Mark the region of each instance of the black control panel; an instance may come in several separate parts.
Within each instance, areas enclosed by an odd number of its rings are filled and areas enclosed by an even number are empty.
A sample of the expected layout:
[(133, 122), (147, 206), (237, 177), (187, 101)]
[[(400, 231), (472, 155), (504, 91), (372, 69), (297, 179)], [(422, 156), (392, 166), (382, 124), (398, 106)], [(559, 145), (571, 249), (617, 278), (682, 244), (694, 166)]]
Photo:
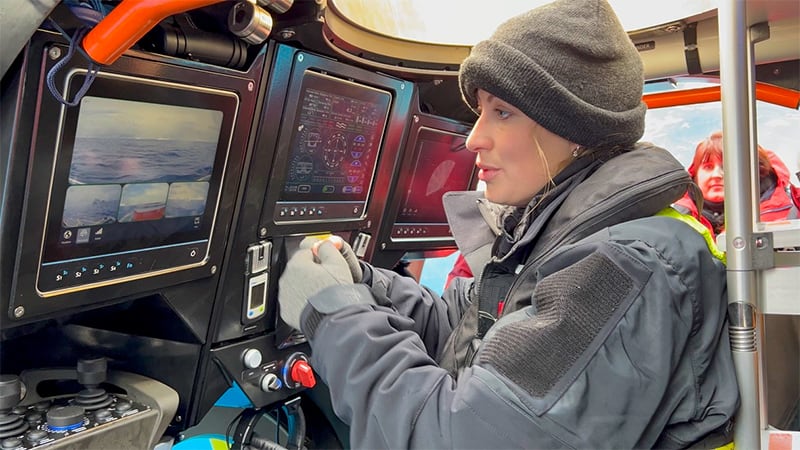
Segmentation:
[(271, 334), (213, 349), (212, 356), (217, 362), (216, 366), (225, 368), (228, 376), (234, 380), (255, 407), (260, 407), (284, 400), (304, 389), (314, 387), (316, 380), (307, 354), (308, 348), (302, 335), (295, 332), (279, 343), (275, 341), (277, 335)]

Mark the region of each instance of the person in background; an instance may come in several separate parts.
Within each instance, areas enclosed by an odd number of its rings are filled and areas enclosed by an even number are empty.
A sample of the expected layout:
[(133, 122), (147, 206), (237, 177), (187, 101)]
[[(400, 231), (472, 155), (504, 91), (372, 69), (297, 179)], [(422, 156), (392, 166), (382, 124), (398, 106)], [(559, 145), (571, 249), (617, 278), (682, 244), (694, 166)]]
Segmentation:
[[(441, 298), (410, 278), (357, 260), (350, 246), (340, 238), (305, 238), (279, 278), (280, 317), (289, 325), (302, 330), (310, 344), (312, 365), (330, 390), (332, 409), (350, 428), (350, 444), (356, 448), (687, 448), (714, 448), (730, 441), (731, 420), (739, 405), (739, 396), (728, 335), (725, 266), (709, 247), (696, 220), (669, 207), (693, 184), (684, 167), (664, 149), (638, 142), (644, 131), (643, 68), (638, 52), (606, 0), (558, 0), (505, 21), (488, 40), (476, 44), (458, 71), (461, 94), (478, 116), (466, 144), (473, 153), (486, 190), (445, 194), (444, 201), (451, 230), (470, 265), (483, 261), (474, 279), (456, 278)], [(504, 212), (487, 220), (483, 212), (490, 204), (504, 205)]]
[(463, 254), (459, 254), (454, 262), (453, 267), (447, 275), (445, 281), (444, 288), (447, 289), (456, 277), (468, 278), (473, 277), (471, 269), (465, 259)]
[[(690, 175), (699, 187), (703, 197), (702, 209), (698, 210), (696, 204), (689, 198), (688, 194), (678, 201), (675, 206), (679, 211), (694, 215), (716, 236), (724, 230), (723, 133), (717, 130), (697, 145), (694, 157), (688, 169)], [(758, 167), (760, 184), (760, 221), (767, 222), (799, 218), (798, 209), (792, 198), (792, 187), (789, 170), (775, 153), (758, 145)]]
[[(796, 208), (800, 209), (800, 187), (790, 183), (790, 193), (794, 204)], [(800, 183), (800, 170), (794, 174)]]

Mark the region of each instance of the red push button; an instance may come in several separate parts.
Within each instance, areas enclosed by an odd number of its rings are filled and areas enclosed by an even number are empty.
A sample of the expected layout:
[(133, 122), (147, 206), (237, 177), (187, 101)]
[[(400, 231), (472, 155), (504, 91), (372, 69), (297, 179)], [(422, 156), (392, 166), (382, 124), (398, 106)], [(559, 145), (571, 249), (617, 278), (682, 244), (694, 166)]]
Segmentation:
[(315, 377), (311, 368), (307, 361), (303, 360), (297, 360), (292, 366), (290, 373), (291, 378), (293, 382), (298, 383), (304, 387), (309, 388), (313, 388), (316, 383)]

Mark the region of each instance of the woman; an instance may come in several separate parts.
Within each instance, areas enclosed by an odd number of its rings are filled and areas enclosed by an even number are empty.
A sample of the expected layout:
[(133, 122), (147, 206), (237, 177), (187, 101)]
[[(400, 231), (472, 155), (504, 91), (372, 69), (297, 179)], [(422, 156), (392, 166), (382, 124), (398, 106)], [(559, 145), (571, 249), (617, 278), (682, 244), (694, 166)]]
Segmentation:
[[(641, 101), (644, 74), (640, 57), (609, 5), (598, 0), (559, 0), (508, 20), (487, 40), (476, 45), (460, 67), (459, 80), (464, 100), (479, 114), (466, 146), (476, 154), (481, 179), (486, 182), (485, 201), (478, 192), (447, 194), (445, 201), (452, 232), (471, 267), (483, 266), (474, 279), (456, 278), (441, 299), (409, 278), (357, 261), (348, 245), (342, 242), (305, 240), (287, 264), (278, 284), (282, 319), (308, 336), (314, 368), (329, 387), (334, 411), (350, 428), (351, 445), (358, 448), (678, 448), (724, 441), (739, 398), (728, 340), (725, 266), (712, 255), (702, 236), (681, 220), (656, 215), (680, 197), (692, 183), (683, 167), (663, 149), (636, 143), (643, 133), (645, 106)], [(486, 202), (505, 205), (502, 214), (486, 213)]]
[[(704, 198), (702, 211), (698, 211), (696, 205), (686, 196), (676, 203), (680, 211), (694, 215), (716, 235), (724, 231), (724, 193), (723, 170), (723, 136), (721, 131), (716, 131), (697, 145), (694, 157), (688, 171), (691, 176), (700, 188)], [(760, 192), (760, 221), (767, 222), (798, 218), (798, 210), (792, 199), (789, 170), (775, 153), (758, 145)]]

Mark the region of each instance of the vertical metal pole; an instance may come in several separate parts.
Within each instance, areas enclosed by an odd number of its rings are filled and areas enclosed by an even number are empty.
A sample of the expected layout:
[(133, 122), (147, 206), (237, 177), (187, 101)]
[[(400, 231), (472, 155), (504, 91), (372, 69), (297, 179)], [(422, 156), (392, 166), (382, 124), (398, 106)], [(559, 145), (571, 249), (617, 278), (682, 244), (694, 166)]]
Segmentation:
[(741, 405), (737, 414), (734, 435), (735, 447), (746, 449), (761, 449), (760, 380), (760, 369), (756, 338), (757, 334), (756, 283), (753, 262), (754, 241), (753, 236), (753, 198), (751, 186), (750, 113), (750, 70), (747, 57), (749, 42), (747, 29), (745, 1), (739, 0), (724, 0), (719, 3), (718, 15), (720, 46), (720, 67), (724, 156), (723, 167), (725, 178), (725, 214), (728, 294), (731, 344), (741, 398)]

